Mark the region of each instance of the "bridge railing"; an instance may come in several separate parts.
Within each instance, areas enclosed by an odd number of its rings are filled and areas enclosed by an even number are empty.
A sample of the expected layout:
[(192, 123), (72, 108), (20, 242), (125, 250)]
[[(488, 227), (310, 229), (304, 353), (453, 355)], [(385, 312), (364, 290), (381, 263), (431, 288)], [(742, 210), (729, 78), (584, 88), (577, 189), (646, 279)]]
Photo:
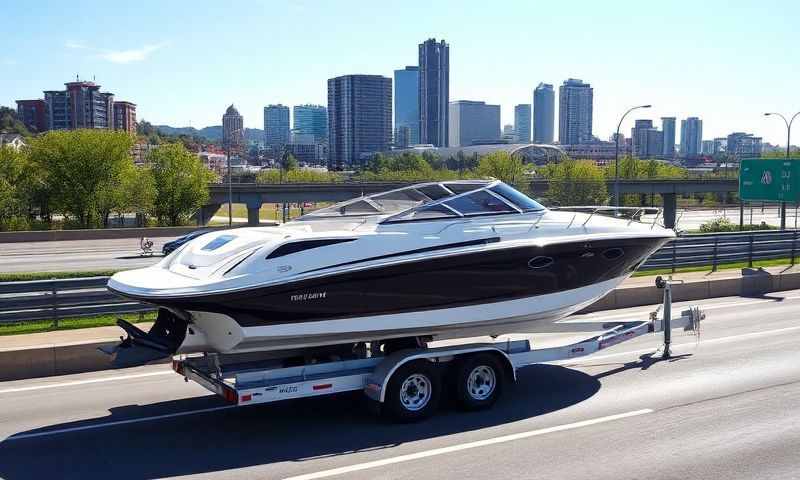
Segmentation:
[[(52, 320), (56, 327), (61, 319), (107, 314), (148, 312), (154, 310), (154, 306), (130, 301), (115, 295), (106, 289), (108, 277), (82, 278), (0, 283), (0, 324), (7, 324), (46, 320)], [(788, 259), (788, 263), (794, 264), (800, 248), (800, 230), (786, 231), (760, 231), (687, 235), (678, 237), (657, 251), (639, 269), (643, 271), (656, 270), (676, 270), (688, 267), (706, 266), (715, 271), (720, 265), (739, 262), (751, 266), (755, 261), (773, 259)]]

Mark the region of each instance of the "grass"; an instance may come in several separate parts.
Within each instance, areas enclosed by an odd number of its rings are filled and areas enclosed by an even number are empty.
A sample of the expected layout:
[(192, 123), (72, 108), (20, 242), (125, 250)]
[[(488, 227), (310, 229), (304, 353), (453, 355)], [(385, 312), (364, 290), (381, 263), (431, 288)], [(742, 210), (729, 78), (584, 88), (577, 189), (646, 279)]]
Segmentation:
[[(710, 264), (705, 266), (697, 266), (677, 268), (674, 272), (670, 268), (663, 269), (640, 271), (635, 272), (633, 276), (636, 277), (662, 275), (668, 275), (673, 273), (709, 272), (713, 269)], [(753, 260), (752, 268), (779, 266), (789, 266), (791, 263), (791, 258), (787, 258), (764, 260)], [(736, 262), (717, 264), (717, 270), (740, 269), (749, 267), (748, 262), (744, 261), (740, 262)]]
[[(282, 213), (279, 204), (269, 203), (264, 203), (259, 210), (259, 215), (260, 219), (265, 221), (269, 220), (280, 221), (282, 217)], [(234, 203), (231, 209), (233, 218), (247, 218), (248, 214), (246, 204)], [(228, 213), (228, 204), (224, 203), (214, 215), (218, 217), (224, 217), (227, 219)], [(295, 218), (301, 216), (301, 209), (296, 207), (290, 207), (290, 218)], [(316, 209), (319, 209), (329, 205), (329, 202), (317, 202)], [(220, 225), (227, 224), (227, 220), (224, 221), (212, 221), (208, 225)], [(307, 208), (302, 212), (309, 213), (316, 208)]]
[(66, 279), (71, 278), (81, 278), (99, 276), (111, 276), (120, 270), (97, 270), (95, 271), (54, 272), (29, 272), (7, 273), (0, 273), (0, 282), (30, 281), (35, 280)]
[(45, 320), (5, 325), (0, 325), (0, 336), (58, 331), (78, 329), (116, 325), (116, 318), (122, 318), (132, 323), (147, 322), (155, 321), (156, 312), (145, 312), (141, 318), (138, 314), (101, 315), (96, 316), (59, 319), (59, 326), (54, 328), (52, 320)]

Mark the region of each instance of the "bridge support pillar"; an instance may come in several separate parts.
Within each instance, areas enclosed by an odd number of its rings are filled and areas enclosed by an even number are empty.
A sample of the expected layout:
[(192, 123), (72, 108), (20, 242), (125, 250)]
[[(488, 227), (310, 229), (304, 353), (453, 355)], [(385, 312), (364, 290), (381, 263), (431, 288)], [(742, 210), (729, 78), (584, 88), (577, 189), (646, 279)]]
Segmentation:
[(260, 222), (259, 214), (260, 210), (260, 205), (252, 208), (249, 204), (247, 207), (248, 219), (248, 226), (258, 226)]
[(664, 224), (666, 228), (674, 229), (676, 222), (677, 198), (675, 193), (662, 193), (663, 205), (664, 209), (663, 212), (664, 220)]
[(198, 226), (202, 226), (206, 225), (210, 221), (213, 216), (220, 208), (222, 204), (211, 204), (202, 206), (196, 213), (195, 218)]

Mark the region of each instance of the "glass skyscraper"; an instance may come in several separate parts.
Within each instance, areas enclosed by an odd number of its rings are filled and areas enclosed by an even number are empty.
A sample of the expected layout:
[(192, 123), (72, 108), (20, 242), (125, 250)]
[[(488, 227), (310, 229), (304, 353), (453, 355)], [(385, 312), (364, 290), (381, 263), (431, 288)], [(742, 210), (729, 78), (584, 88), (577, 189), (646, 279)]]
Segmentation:
[(272, 149), (274, 153), (279, 152), (290, 140), (290, 115), (288, 107), (280, 104), (264, 106), (264, 138), (265, 146)]
[(531, 143), (531, 104), (520, 104), (515, 106), (514, 113), (514, 127), (516, 135), (516, 139), (518, 143)]
[(592, 140), (593, 98), (593, 90), (590, 85), (579, 79), (569, 79), (564, 81), (559, 90), (559, 143), (563, 145), (589, 144)]
[(437, 43), (435, 39), (430, 39), (419, 45), (419, 98), (420, 144), (431, 144), (437, 147), (446, 147), (448, 140), (449, 84), (449, 45), (443, 40)]
[(329, 169), (334, 170), (357, 168), (367, 161), (370, 155), (388, 150), (392, 137), (392, 78), (376, 75), (348, 75), (328, 79)]
[(308, 135), (313, 136), (315, 143), (326, 143), (328, 140), (328, 120), (327, 107), (320, 105), (297, 105), (293, 107), (293, 133), (296, 135)]
[(394, 115), (395, 145), (405, 147), (411, 144), (420, 144), (419, 129), (419, 68), (415, 66), (408, 66), (403, 69), (394, 71)]
[(554, 140), (554, 105), (555, 99), (553, 85), (551, 84), (540, 83), (534, 91), (533, 98), (533, 143), (540, 144), (552, 144)]

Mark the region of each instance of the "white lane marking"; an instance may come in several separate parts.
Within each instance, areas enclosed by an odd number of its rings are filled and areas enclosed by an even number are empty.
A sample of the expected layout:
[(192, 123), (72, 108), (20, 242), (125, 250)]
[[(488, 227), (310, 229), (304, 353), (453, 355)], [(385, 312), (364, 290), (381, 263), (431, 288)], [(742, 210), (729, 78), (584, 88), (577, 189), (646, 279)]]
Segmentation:
[(4, 389), (0, 390), (0, 394), (22, 392), (65, 387), (114, 381), (148, 377), (160, 375), (173, 374), (173, 370), (171, 370), (126, 375), (114, 376), (99, 378), (66, 382), (39, 385)]
[[(689, 342), (671, 345), (672, 349), (693, 346), (700, 346), (710, 344), (735, 342), (755, 337), (760, 337), (800, 330), (800, 326), (795, 326), (765, 331), (753, 332), (742, 334), (716, 338), (707, 340), (700, 340), (696, 342)], [(601, 355), (592, 355), (585, 357), (589, 360), (593, 361), (611, 358), (620, 356), (650, 353), (655, 351), (651, 348)], [(572, 360), (568, 360), (549, 362), (550, 364), (570, 366), (591, 366), (591, 363), (576, 362), (573, 358)]]
[(121, 425), (152, 421), (198, 414), (230, 409), (239, 407), (237, 405), (223, 405), (225, 406), (212, 407), (203, 409), (146, 417), (115, 421), (82, 426), (32, 433), (12, 435), (4, 440), (0, 441), (0, 443), (38, 437), (56, 435), (66, 433), (89, 430), (104, 428)]
[(312, 480), (340, 475), (368, 469), (410, 461), (471, 449), (509, 442), (546, 434), (579, 428), (641, 415), (651, 413), (653, 409), (643, 409), (566, 424), (497, 437), (440, 448), (358, 464), (290, 477), (284, 480)]

